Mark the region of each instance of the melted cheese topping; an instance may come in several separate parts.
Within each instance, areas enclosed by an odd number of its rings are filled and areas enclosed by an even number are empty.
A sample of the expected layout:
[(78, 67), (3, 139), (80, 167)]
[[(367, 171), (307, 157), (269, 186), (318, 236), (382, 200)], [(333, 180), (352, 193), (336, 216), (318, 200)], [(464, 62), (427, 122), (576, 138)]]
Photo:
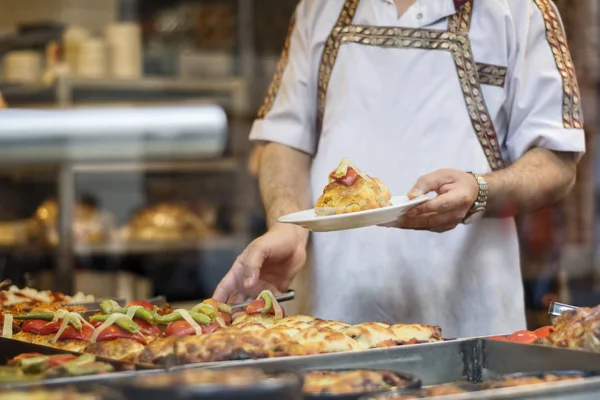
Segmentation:
[(395, 336), (397, 341), (408, 341), (412, 340), (423, 341), (438, 341), (442, 340), (442, 335), (440, 327), (435, 326), (416, 324), (396, 324), (391, 326), (391, 328)]
[(388, 340), (396, 340), (396, 336), (389, 325), (381, 323), (365, 323), (353, 326), (342, 331), (342, 333), (358, 342), (362, 346), (368, 348), (375, 348), (378, 344)]
[(366, 349), (360, 343), (341, 333), (328, 328), (324, 328), (312, 327), (299, 333), (292, 338), (300, 343), (309, 353), (330, 353)]

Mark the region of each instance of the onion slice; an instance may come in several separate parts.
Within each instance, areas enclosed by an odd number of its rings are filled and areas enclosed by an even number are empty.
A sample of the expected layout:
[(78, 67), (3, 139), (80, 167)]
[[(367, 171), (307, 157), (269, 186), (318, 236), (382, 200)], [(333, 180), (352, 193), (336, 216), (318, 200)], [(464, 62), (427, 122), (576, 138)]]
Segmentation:
[(110, 314), (106, 321), (96, 328), (93, 334), (91, 339), (91, 343), (96, 343), (98, 337), (101, 332), (106, 329), (112, 325), (118, 320), (123, 318), (132, 319), (127, 316), (128, 315), (117, 313), (113, 313), (115, 314)]
[(59, 330), (51, 341), (51, 343), (56, 343), (60, 338), (60, 337), (64, 331), (71, 321), (72, 316), (68, 313), (63, 319)]
[(270, 299), (272, 303), (272, 307), (274, 311), (274, 315), (276, 319), (280, 319), (283, 318), (283, 309), (276, 299), (274, 294), (271, 291), (267, 290), (263, 290), (256, 299), (262, 299), (263, 296), (268, 296)]
[(178, 309), (174, 311), (180, 314), (182, 317), (194, 330), (197, 336), (202, 335), (202, 329), (200, 325), (196, 322), (190, 314), (188, 310), (184, 309)]
[(142, 306), (132, 306), (130, 307), (129, 307), (126, 313), (126, 314), (129, 318), (133, 318), (138, 309), (143, 308)]
[(13, 332), (12, 328), (13, 320), (13, 315), (11, 314), (4, 314), (3, 328), (2, 331), (2, 337), (5, 338), (11, 339), (12, 337)]

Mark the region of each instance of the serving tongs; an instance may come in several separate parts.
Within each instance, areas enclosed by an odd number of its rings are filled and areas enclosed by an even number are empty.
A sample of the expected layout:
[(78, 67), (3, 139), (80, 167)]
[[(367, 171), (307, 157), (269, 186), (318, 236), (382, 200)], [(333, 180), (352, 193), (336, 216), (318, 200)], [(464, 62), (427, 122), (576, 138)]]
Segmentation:
[(571, 311), (575, 311), (580, 307), (578, 307), (557, 302), (550, 302), (548, 313), (551, 317), (558, 317), (562, 315), (562, 313)]
[[(296, 294), (294, 290), (290, 290), (286, 292), (279, 295), (276, 295), (275, 298), (279, 303), (289, 301), (295, 299), (296, 295)], [(245, 309), (248, 305), (254, 301), (255, 300), (249, 300), (244, 302), (236, 304), (229, 306), (234, 310)]]

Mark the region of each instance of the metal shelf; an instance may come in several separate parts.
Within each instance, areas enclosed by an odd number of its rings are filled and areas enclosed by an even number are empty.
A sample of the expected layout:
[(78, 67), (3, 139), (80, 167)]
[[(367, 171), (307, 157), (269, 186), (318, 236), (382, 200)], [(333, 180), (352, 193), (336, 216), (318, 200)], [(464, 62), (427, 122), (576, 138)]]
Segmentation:
[(86, 102), (90, 99), (99, 101), (132, 102), (132, 97), (138, 100), (148, 101), (150, 97), (158, 99), (177, 97), (193, 98), (209, 103), (215, 103), (215, 99), (219, 99), (221, 104), (230, 107), (234, 112), (242, 114), (247, 112), (248, 102), (247, 79), (236, 77), (208, 79), (184, 79), (149, 77), (138, 79), (86, 78), (65, 75), (58, 77), (53, 84), (36, 84), (28, 85), (0, 84), (0, 90), (9, 104), (15, 103), (48, 102), (56, 103), (61, 107), (71, 106), (75, 103)]
[(226, 250), (239, 247), (243, 248), (247, 242), (247, 238), (242, 236), (221, 236), (219, 237), (209, 238), (196, 241), (185, 241), (169, 243), (167, 242), (149, 242), (131, 243), (119, 242), (100, 244), (79, 244), (75, 245), (75, 254), (78, 256), (114, 256), (137, 255), (146, 255), (170, 253), (198, 251), (213, 250)]

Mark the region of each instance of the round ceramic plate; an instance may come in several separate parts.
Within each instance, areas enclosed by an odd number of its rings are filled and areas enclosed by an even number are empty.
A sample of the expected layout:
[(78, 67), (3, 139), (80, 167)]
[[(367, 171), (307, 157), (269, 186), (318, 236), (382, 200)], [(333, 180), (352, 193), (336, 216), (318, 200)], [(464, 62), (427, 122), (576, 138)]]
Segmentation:
[(293, 224), (301, 226), (314, 232), (325, 232), (345, 230), (360, 228), (388, 223), (394, 221), (404, 214), (410, 209), (435, 197), (435, 193), (431, 193), (411, 200), (406, 196), (395, 196), (390, 199), (392, 205), (387, 207), (370, 210), (351, 213), (328, 216), (317, 216), (314, 209), (306, 210), (286, 215), (279, 218), (279, 222)]

